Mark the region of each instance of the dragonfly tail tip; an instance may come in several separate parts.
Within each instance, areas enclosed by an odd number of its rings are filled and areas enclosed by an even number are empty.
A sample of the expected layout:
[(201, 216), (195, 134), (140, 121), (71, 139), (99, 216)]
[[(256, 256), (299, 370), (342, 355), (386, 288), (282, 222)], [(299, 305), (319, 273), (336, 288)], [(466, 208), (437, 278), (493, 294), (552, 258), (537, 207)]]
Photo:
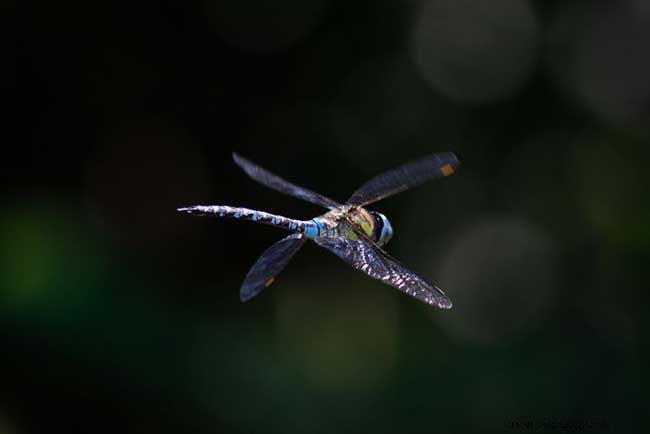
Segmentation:
[(179, 212), (182, 212), (190, 214), (194, 213), (196, 210), (196, 208), (194, 207), (182, 207), (175, 209)]

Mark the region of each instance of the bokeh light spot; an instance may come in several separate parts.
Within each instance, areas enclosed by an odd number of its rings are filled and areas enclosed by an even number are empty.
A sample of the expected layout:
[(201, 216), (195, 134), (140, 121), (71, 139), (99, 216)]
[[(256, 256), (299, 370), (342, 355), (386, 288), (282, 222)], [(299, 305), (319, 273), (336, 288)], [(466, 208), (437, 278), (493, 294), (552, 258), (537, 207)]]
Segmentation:
[(598, 8), (587, 2), (570, 2), (560, 8), (551, 26), (549, 36), (549, 59), (552, 75), (563, 90), (579, 104), (611, 123), (648, 125), (648, 104), (650, 100), (650, 58), (647, 54), (650, 50), (650, 16), (638, 14), (633, 6), (626, 1), (616, 2), (600, 2)]
[(457, 135), (456, 112), (449, 102), (433, 93), (426, 82), (419, 75), (417, 69), (407, 57), (402, 55), (376, 58), (362, 62), (342, 82), (335, 102), (329, 113), (318, 118), (318, 123), (326, 126), (333, 136), (332, 144), (336, 146), (356, 164), (360, 161), (372, 164), (376, 162), (379, 164), (394, 157), (390, 153), (398, 146), (403, 155), (411, 148), (423, 154), (432, 152), (430, 139), (433, 135), (442, 143)]
[(413, 58), (423, 78), (436, 90), (454, 101), (470, 104), (486, 103), (506, 98), (518, 90), (530, 75), (537, 57), (540, 32), (536, 17), (529, 2), (520, 0), (499, 0), (487, 2), (477, 2), (469, 0), (422, 1), (415, 23), (411, 49)]
[(506, 217), (486, 219), (470, 227), (456, 240), (443, 260), (440, 279), (454, 300), (454, 311), (449, 315), (436, 315), (436, 319), (454, 336), (462, 340), (486, 344), (494, 344), (511, 339), (522, 334), (542, 318), (554, 292), (556, 283), (554, 244), (546, 233), (531, 223), (517, 219)]

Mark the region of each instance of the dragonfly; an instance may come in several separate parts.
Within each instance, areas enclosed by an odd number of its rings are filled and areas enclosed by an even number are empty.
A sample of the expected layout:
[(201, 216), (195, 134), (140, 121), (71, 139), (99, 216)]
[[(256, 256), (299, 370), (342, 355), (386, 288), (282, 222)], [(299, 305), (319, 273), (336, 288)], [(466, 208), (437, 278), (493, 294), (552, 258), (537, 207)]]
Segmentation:
[(453, 303), (444, 292), (404, 266), (383, 249), (393, 235), (392, 225), (384, 214), (366, 209), (367, 205), (420, 185), (429, 180), (450, 176), (458, 169), (460, 162), (452, 152), (433, 154), (400, 166), (374, 177), (362, 185), (342, 204), (314, 191), (296, 185), (272, 173), (240, 155), (233, 153), (234, 162), (251, 178), (269, 188), (329, 209), (326, 213), (309, 220), (300, 220), (246, 208), (221, 205), (197, 205), (178, 208), (180, 212), (194, 215), (232, 218), (252, 221), (286, 229), (292, 233), (269, 247), (257, 260), (247, 274), (240, 290), (240, 301), (248, 301), (273, 283), (278, 275), (307, 241), (311, 241), (331, 252), (356, 269), (429, 305), (442, 309), (450, 309)]

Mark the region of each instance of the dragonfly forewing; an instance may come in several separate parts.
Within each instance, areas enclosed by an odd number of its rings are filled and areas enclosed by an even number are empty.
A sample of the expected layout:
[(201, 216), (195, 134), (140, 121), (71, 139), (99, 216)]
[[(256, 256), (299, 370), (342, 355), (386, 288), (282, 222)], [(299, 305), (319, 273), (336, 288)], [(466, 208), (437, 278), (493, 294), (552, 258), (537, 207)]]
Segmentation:
[(330, 251), (358, 270), (419, 300), (442, 309), (448, 309), (452, 308), (452, 302), (440, 288), (429, 283), (412, 271), (407, 269), (398, 261), (390, 256), (362, 233), (355, 231), (355, 237), (339, 237), (333, 238), (325, 237), (313, 239), (316, 243)]
[(318, 205), (331, 209), (341, 206), (339, 203), (323, 195), (303, 187), (298, 186), (278, 176), (233, 152), (233, 158), (236, 164), (242, 168), (247, 175), (256, 181), (270, 188), (282, 193), (293, 196)]
[(448, 176), (454, 173), (461, 164), (453, 152), (446, 152), (432, 155), (403, 165), (372, 178), (356, 190), (345, 204), (363, 206), (375, 202), (419, 185), (429, 180)]

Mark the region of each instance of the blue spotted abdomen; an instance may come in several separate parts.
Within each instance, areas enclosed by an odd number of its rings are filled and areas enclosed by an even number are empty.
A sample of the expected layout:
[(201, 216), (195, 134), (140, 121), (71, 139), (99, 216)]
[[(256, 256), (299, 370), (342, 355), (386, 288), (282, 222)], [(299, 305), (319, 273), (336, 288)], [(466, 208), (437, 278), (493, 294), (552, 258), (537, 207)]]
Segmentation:
[(185, 212), (191, 214), (241, 219), (258, 222), (298, 232), (305, 232), (309, 227), (313, 226), (313, 221), (305, 221), (293, 219), (278, 215), (246, 208), (216, 205), (197, 205), (184, 208), (179, 208), (178, 211)]

